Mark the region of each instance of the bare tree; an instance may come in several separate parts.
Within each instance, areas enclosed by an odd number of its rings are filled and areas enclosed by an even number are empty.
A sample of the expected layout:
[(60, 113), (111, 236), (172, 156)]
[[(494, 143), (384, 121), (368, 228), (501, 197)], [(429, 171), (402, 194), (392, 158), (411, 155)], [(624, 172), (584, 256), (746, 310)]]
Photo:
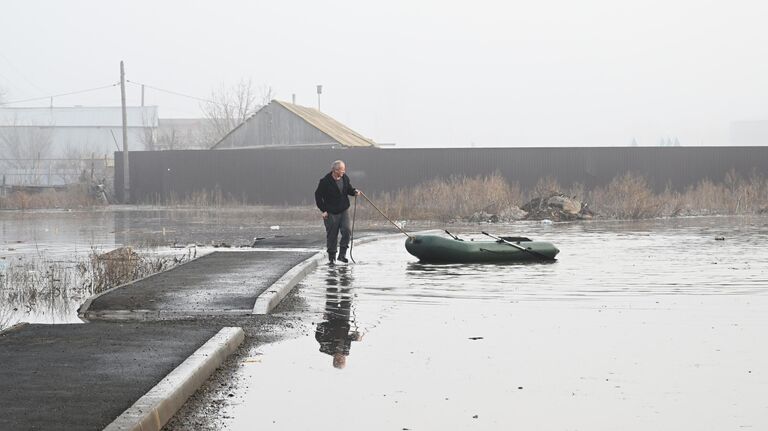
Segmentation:
[(157, 139), (157, 150), (173, 150), (180, 149), (182, 146), (181, 140), (178, 131), (174, 128), (164, 133), (160, 133)]
[(253, 85), (252, 80), (243, 78), (236, 84), (229, 86), (222, 83), (219, 88), (211, 92), (211, 102), (200, 105), (204, 116), (210, 123), (204, 140), (208, 142), (206, 146), (215, 144), (228, 133), (242, 123), (262, 107), (271, 101), (273, 97), (272, 87), (264, 86), (257, 89)]
[(158, 119), (156, 110), (145, 110), (142, 106), (142, 129), (139, 133), (138, 139), (143, 145), (145, 150), (152, 151), (158, 150), (157, 145), (158, 138), (157, 133)]
[(48, 127), (25, 124), (20, 124), (16, 117), (7, 124), (0, 124), (0, 152), (3, 156), (2, 164), (5, 169), (23, 177), (21, 182), (32, 183), (38, 183), (45, 169), (41, 166), (41, 158), (48, 158), (52, 143), (52, 129)]
[(159, 122), (155, 141), (155, 150), (203, 149), (208, 149), (212, 144), (209, 143), (212, 135), (212, 128), (208, 119), (166, 119)]

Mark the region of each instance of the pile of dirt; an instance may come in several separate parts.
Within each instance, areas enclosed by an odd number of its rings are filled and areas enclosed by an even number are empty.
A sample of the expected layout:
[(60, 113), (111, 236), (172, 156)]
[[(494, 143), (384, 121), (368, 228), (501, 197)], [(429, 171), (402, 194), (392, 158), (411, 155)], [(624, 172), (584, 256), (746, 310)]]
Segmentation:
[(548, 219), (554, 221), (584, 220), (593, 218), (596, 215), (588, 208), (587, 204), (583, 203), (572, 197), (559, 193), (554, 193), (547, 197), (538, 197), (533, 199), (520, 208), (527, 213), (524, 219), (531, 220), (539, 220)]

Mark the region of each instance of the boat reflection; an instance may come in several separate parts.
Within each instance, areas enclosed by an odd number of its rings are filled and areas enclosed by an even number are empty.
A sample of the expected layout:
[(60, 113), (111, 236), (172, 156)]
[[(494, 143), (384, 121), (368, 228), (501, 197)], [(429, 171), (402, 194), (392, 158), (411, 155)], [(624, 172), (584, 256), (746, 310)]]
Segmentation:
[(351, 286), (352, 278), (350, 269), (346, 266), (330, 266), (327, 273), (326, 284), (324, 320), (316, 326), (315, 338), (320, 345), (320, 351), (333, 357), (332, 363), (335, 368), (341, 369), (345, 367), (347, 358), (350, 353), (352, 341), (358, 341), (362, 340), (362, 335), (357, 329), (353, 309), (353, 290)]

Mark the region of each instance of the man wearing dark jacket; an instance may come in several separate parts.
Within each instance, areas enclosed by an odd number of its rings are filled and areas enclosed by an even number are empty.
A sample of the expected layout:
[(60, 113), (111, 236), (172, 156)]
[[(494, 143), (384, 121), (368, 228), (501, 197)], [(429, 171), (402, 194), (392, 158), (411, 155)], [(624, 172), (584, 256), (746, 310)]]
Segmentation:
[(326, 232), (327, 248), (330, 265), (335, 263), (338, 238), (339, 231), (341, 234), (341, 239), (339, 245), (338, 261), (348, 263), (346, 256), (351, 234), (350, 222), (348, 211), (350, 204), (348, 196), (355, 196), (362, 193), (351, 186), (349, 178), (346, 174), (345, 164), (341, 159), (333, 162), (331, 171), (320, 180), (315, 193), (316, 204), (322, 213)]

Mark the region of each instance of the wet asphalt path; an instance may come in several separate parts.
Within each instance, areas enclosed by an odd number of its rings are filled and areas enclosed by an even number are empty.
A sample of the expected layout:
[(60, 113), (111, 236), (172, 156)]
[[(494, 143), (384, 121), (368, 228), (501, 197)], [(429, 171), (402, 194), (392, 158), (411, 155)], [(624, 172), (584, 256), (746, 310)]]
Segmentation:
[(109, 424), (210, 338), (220, 330), (221, 326), (186, 323), (165, 324), (159, 323), (108, 323), (99, 322), (87, 324), (47, 325), (27, 325), (0, 336), (0, 430), (99, 430)]
[(208, 313), (212, 315), (231, 312), (250, 314), (257, 297), (295, 265), (315, 254), (313, 251), (285, 251), (227, 251), (215, 252), (169, 270), (119, 288), (95, 299), (88, 309), (86, 317), (90, 318), (114, 316), (116, 312), (128, 315), (133, 311), (154, 312), (179, 315)]

